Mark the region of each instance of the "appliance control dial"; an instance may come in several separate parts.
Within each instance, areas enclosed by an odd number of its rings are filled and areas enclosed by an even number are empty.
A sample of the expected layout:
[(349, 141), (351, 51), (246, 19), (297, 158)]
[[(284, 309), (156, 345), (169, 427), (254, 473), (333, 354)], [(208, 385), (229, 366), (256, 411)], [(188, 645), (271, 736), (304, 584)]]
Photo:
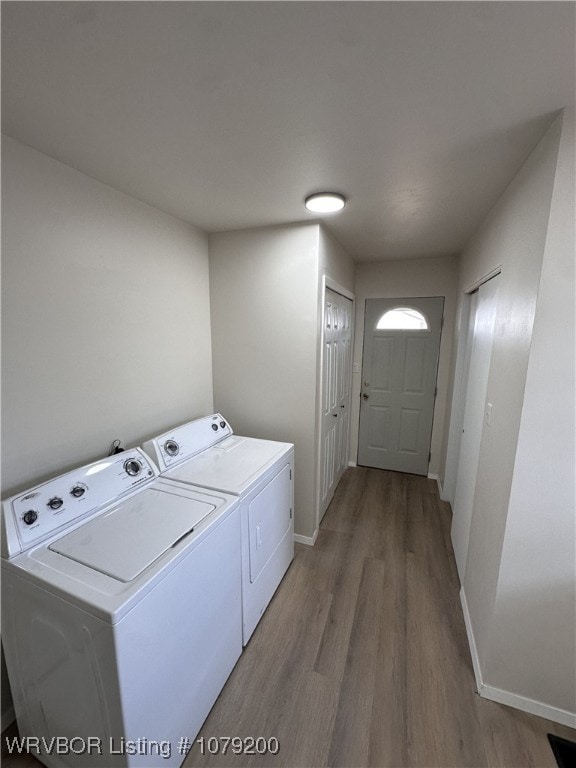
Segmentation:
[(47, 505), (50, 509), (54, 510), (58, 510), (63, 504), (63, 500), (61, 497), (55, 496), (47, 501)]
[(78, 485), (73, 486), (70, 492), (72, 496), (76, 498), (80, 498), (85, 494), (86, 490), (86, 486), (80, 484), (76, 484)]
[(179, 446), (177, 442), (173, 440), (167, 440), (164, 444), (164, 448), (166, 452), (169, 456), (176, 456), (179, 452)]
[(139, 474), (142, 468), (140, 464), (137, 460), (133, 459), (128, 459), (124, 464), (124, 469), (129, 476), (135, 476)]
[(218, 425), (215, 423), (214, 423), (211, 425), (213, 430), (216, 431), (218, 430)]
[(34, 510), (30, 510), (25, 512), (22, 518), (24, 523), (27, 525), (31, 525), (35, 523), (38, 517), (38, 512)]
[(226, 425), (225, 421), (220, 421), (220, 426), (223, 430), (226, 426)]

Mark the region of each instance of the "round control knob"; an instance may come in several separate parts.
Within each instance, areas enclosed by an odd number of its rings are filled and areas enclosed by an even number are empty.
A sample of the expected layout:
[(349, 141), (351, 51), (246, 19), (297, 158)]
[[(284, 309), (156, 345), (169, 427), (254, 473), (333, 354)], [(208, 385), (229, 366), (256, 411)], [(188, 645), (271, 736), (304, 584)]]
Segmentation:
[(30, 510), (23, 514), (23, 522), (27, 525), (31, 525), (36, 522), (39, 513), (34, 510)]
[(164, 449), (169, 456), (176, 456), (179, 452), (179, 445), (173, 440), (167, 440), (164, 445)]
[(83, 486), (81, 485), (77, 485), (72, 488), (70, 492), (73, 497), (77, 498), (81, 498), (84, 494), (86, 490), (87, 489)]
[(214, 423), (211, 425), (213, 430), (216, 431), (218, 430), (218, 425)]
[(128, 459), (124, 464), (124, 468), (127, 474), (131, 476), (135, 476), (139, 474), (141, 470), (141, 466), (137, 460), (133, 459)]
[(220, 426), (223, 430), (226, 426), (226, 423), (223, 421), (220, 422)]
[(47, 505), (50, 509), (55, 510), (59, 509), (63, 504), (63, 499), (59, 497), (52, 497), (47, 503)]

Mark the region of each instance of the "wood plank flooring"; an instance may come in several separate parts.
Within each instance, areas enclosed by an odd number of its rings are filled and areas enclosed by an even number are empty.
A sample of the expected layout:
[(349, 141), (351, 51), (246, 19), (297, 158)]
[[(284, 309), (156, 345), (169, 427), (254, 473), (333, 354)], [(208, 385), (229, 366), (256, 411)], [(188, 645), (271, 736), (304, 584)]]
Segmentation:
[(575, 731), (486, 700), (477, 695), (460, 604), (458, 579), (450, 541), (450, 507), (439, 499), (435, 483), (425, 478), (362, 468), (348, 469), (326, 514), (314, 549), (297, 544), (296, 558), (199, 735), (205, 739), (229, 736), (279, 738), (279, 755), (203, 755), (197, 742), (184, 763), (185, 768), (206, 766), (343, 767), (443, 767), (553, 768), (556, 764), (545, 735), (549, 731), (576, 741)]
[[(450, 542), (450, 508), (437, 497), (436, 483), (420, 477), (363, 468), (348, 469), (324, 518), (315, 548), (297, 545), (295, 559), (197, 738), (226, 737), (276, 737), (281, 744), (278, 755), (202, 755), (198, 739), (184, 762), (184, 768), (217, 767), (317, 768), (327, 766), (354, 768), (430, 768), (437, 767), (556, 768), (546, 737), (547, 731), (576, 741), (575, 731), (477, 697), (459, 598), (459, 585)], [(30, 756), (10, 756), (3, 761), (4, 768), (22, 768), (40, 765)]]

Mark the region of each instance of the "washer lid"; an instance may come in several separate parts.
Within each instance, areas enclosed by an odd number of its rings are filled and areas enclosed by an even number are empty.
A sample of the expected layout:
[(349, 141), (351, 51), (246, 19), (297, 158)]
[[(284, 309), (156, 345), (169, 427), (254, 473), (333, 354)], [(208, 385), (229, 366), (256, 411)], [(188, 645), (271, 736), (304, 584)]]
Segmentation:
[(120, 581), (131, 582), (167, 551), (192, 531), (208, 515), (215, 509), (215, 505), (166, 491), (147, 489), (118, 505), (108, 512), (93, 519), (51, 544), (49, 549)]

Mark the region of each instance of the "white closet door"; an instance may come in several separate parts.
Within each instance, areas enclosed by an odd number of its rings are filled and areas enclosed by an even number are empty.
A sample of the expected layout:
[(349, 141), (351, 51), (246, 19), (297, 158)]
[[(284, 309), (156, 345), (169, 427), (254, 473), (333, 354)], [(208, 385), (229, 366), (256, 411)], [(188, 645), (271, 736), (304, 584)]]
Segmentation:
[(493, 341), (499, 279), (495, 277), (480, 286), (471, 304), (468, 354), (469, 358), (468, 379), (466, 389), (463, 425), (453, 510), (453, 516), (451, 536), (460, 579), (463, 583), (465, 573), (481, 439), (485, 420), (487, 387)]
[(322, 374), (322, 413), (320, 499), (320, 521), (347, 466), (349, 427), (350, 385), (352, 329), (352, 301), (327, 288), (324, 308)]

